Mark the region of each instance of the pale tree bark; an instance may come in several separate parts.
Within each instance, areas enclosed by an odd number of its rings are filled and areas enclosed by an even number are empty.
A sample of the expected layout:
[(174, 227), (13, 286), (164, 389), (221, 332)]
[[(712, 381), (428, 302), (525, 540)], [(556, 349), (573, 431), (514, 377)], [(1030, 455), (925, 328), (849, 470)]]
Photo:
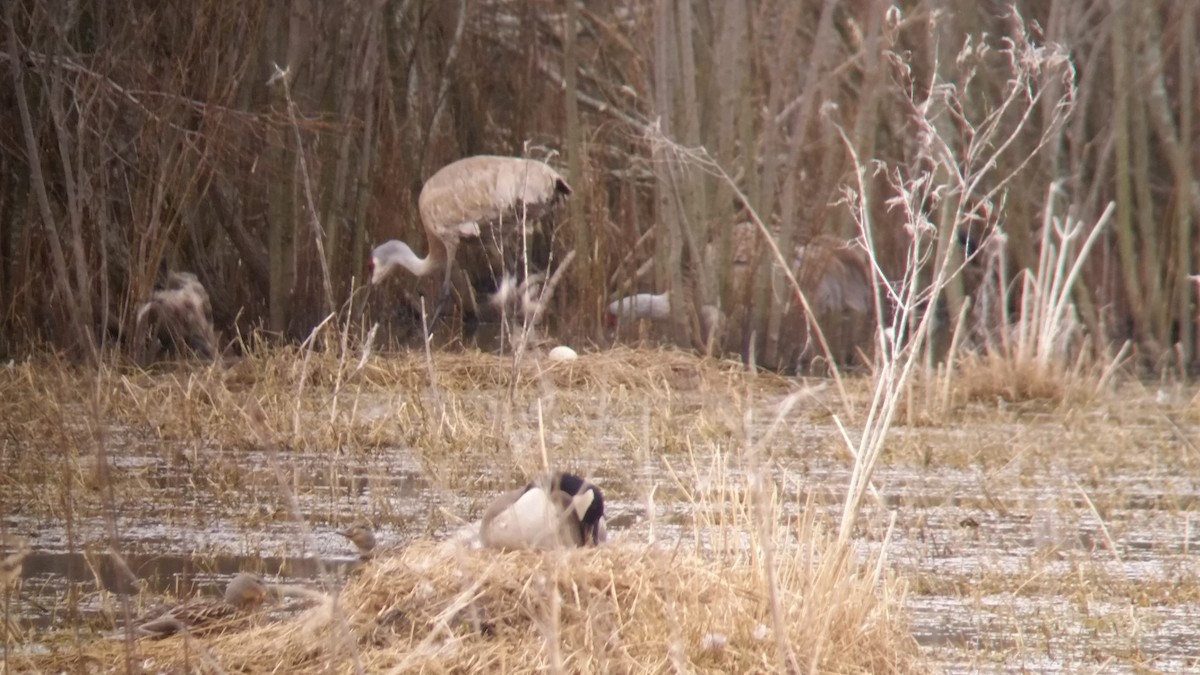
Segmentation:
[[(680, 292), (681, 237), (680, 232), (682, 214), (677, 210), (678, 202), (672, 197), (673, 177), (670, 168), (671, 156), (659, 147), (652, 158), (656, 177), (655, 204), (656, 226), (659, 233), (656, 239), (655, 262), (655, 278), (660, 291)], [(676, 102), (678, 93), (675, 89), (676, 76), (679, 71), (678, 28), (675, 19), (674, 0), (657, 0), (655, 4), (654, 91), (655, 110), (663, 134), (669, 139), (676, 136)], [(674, 324), (679, 316), (677, 301), (672, 309)]]
[(1187, 153), (1187, 147), (1191, 146), (1195, 128), (1195, 85), (1197, 74), (1195, 66), (1200, 55), (1196, 42), (1196, 3), (1184, 3), (1182, 20), (1180, 26), (1179, 65), (1180, 74), (1178, 95), (1180, 113), (1179, 136), (1185, 143), (1173, 143), (1172, 147), (1177, 149), (1179, 162), (1176, 177), (1177, 193), (1190, 195), (1191, 199), (1177, 199), (1175, 216), (1179, 242), (1177, 310), (1181, 326), (1180, 340), (1183, 345), (1185, 364), (1190, 364), (1200, 351), (1200, 345), (1196, 342), (1200, 335), (1196, 323), (1199, 319), (1192, 303), (1197, 296), (1189, 275), (1193, 273), (1196, 258), (1193, 251), (1192, 225), (1200, 220), (1200, 187), (1196, 186), (1193, 165)]
[[(575, 192), (569, 201), (570, 219), (577, 261), (602, 258), (607, 252), (601, 249), (603, 239), (592, 234), (592, 223), (588, 221), (588, 199), (592, 193), (585, 181), (585, 150), (583, 125), (580, 118), (578, 73), (579, 65), (579, 51), (578, 36), (580, 29), (579, 7), (577, 0), (567, 0), (565, 17), (563, 70), (565, 82), (564, 101), (566, 135), (565, 142), (568, 175)], [(571, 271), (577, 288), (598, 290), (596, 297), (602, 300), (591, 307), (577, 307), (576, 317), (589, 322), (594, 328), (592, 338), (598, 340), (602, 338), (602, 322), (598, 320), (601, 316), (605, 298), (605, 269), (601, 266), (576, 263)], [(566, 308), (566, 294), (559, 293), (558, 307)]]
[(1132, 5), (1133, 30), (1131, 34), (1134, 38), (1131, 62), (1135, 75), (1130, 83), (1135, 90), (1130, 101), (1130, 114), (1135, 220), (1138, 235), (1142, 290), (1141, 302), (1147, 307), (1144, 346), (1153, 353), (1149, 355), (1156, 360), (1164, 356), (1169, 340), (1168, 312), (1171, 306), (1163, 301), (1163, 283), (1166, 279), (1163, 269), (1160, 249), (1170, 245), (1170, 231), (1159, 231), (1154, 205), (1151, 182), (1156, 178), (1152, 173), (1149, 149), (1152, 141), (1147, 116), (1146, 87), (1153, 79), (1147, 71), (1156, 66), (1145, 62), (1146, 43), (1158, 41), (1161, 37), (1155, 26), (1151, 14), (1153, 10), (1146, 2)]
[[(1152, 33), (1143, 46), (1143, 67), (1151, 72), (1143, 78), (1149, 91), (1143, 99), (1152, 132), (1157, 138), (1157, 148), (1167, 160), (1174, 189), (1173, 212), (1161, 214), (1164, 227), (1163, 245), (1164, 269), (1172, 272), (1171, 276), (1162, 275), (1159, 279), (1170, 291), (1171, 302), (1163, 302), (1163, 312), (1158, 329), (1168, 334), (1173, 324), (1179, 328), (1176, 345), (1182, 365), (1190, 362), (1193, 354), (1193, 336), (1196, 318), (1191, 304), (1196, 297), (1196, 286), (1189, 276), (1193, 271), (1192, 226), (1196, 213), (1200, 213), (1200, 189), (1193, 183), (1194, 175), (1190, 157), (1192, 130), (1194, 116), (1193, 95), (1195, 52), (1195, 3), (1185, 3), (1178, 8), (1180, 21), (1177, 27), (1179, 42), (1177, 90), (1179, 116), (1176, 125), (1164, 72), (1168, 57), (1160, 49), (1166, 37), (1151, 13)], [(1150, 172), (1148, 158), (1144, 158), (1146, 172)], [(1151, 274), (1158, 268), (1150, 267)]]
[[(753, 124), (749, 110), (754, 93), (749, 74), (750, 48), (748, 25), (749, 9), (745, 0), (725, 0), (712, 3), (717, 45), (711, 98), (716, 122), (715, 137), (716, 156), (723, 166), (732, 168), (737, 166), (738, 158), (737, 144), (740, 127)], [(714, 241), (717, 254), (711, 257), (716, 269), (706, 271), (714, 276), (714, 301), (728, 316), (731, 312), (734, 301), (731, 276), (733, 245), (732, 193), (723, 186), (718, 186), (713, 210), (717, 216), (720, 227)], [(742, 171), (747, 182), (757, 172)], [(755, 190), (747, 184), (744, 189), (751, 194)]]
[(1128, 312), (1133, 324), (1135, 337), (1140, 341), (1145, 335), (1146, 309), (1135, 246), (1133, 154), (1133, 128), (1131, 106), (1132, 87), (1130, 46), (1128, 38), (1130, 34), (1132, 6), (1128, 3), (1114, 2), (1110, 25), (1114, 117), (1115, 149), (1116, 215), (1114, 224), (1118, 246), (1118, 263), (1122, 272)]
[[(824, 0), (811, 52), (807, 59), (807, 67), (803, 84), (799, 92), (800, 102), (792, 114), (786, 164), (783, 171), (783, 188), (780, 194), (778, 212), (781, 225), (777, 245), (786, 258), (790, 260), (799, 229), (804, 225), (799, 217), (801, 196), (811, 198), (811, 192), (800, 189), (803, 171), (802, 156), (805, 144), (809, 139), (808, 128), (821, 101), (819, 80), (830, 63), (833, 50), (833, 13), (837, 4), (836, 0)], [(787, 303), (774, 303), (769, 300), (774, 294), (770, 289), (787, 287), (784, 271), (771, 264), (766, 271), (772, 277), (766, 290), (769, 296), (758, 296), (769, 311), (766, 315), (763, 362), (775, 366), (795, 365), (780, 363), (784, 313)], [(787, 288), (786, 293), (791, 294), (795, 291)]]
[[(325, 225), (325, 252), (330, 277), (336, 285), (336, 292), (340, 294), (346, 288), (342, 280), (349, 276), (344, 268), (345, 250), (343, 243), (351, 229), (355, 219), (356, 195), (361, 192), (363, 183), (350, 180), (357, 174), (354, 164), (357, 159), (360, 169), (363, 158), (353, 152), (356, 142), (372, 134), (374, 115), (371, 94), (379, 61), (381, 24), (384, 20), (379, 2), (353, 4), (348, 37), (335, 52), (344, 56), (335, 67), (347, 84), (344, 88), (332, 87), (340, 94), (339, 117), (344, 120), (362, 119), (362, 127), (350, 127), (336, 143), (336, 154), (328, 189), (321, 192), (327, 195), (321, 220)], [(349, 251), (356, 259), (361, 250), (351, 245)], [(371, 153), (371, 147), (359, 145), (360, 149)]]
[(24, 84), (24, 62), (21, 57), (14, 21), (14, 2), (5, 2), (4, 7), (9, 57), (9, 68), (13, 75), (14, 90), (25, 143), (25, 148), (31, 174), (31, 184), (39, 209), (43, 227), (50, 250), (53, 269), (53, 283), (66, 309), (65, 323), (75, 336), (76, 342), (87, 358), (94, 360), (97, 356), (89, 328), (93, 317), (83, 314), (83, 308), (70, 284), (70, 276), (58, 221), (51, 206)]

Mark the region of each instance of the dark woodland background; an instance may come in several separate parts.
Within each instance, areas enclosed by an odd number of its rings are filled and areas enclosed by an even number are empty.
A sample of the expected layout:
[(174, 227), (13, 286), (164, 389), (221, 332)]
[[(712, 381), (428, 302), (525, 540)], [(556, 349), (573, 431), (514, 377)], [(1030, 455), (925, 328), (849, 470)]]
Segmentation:
[[(1013, 79), (1001, 52), (1012, 41), (1062, 45), (1073, 68), (1067, 84), (1047, 77), (1045, 94), (1026, 116), (996, 120), (1022, 132), (997, 156), (1000, 174), (1018, 171), (993, 212), (1012, 268), (1036, 266), (1048, 186), (1061, 181), (1058, 210), (1091, 223), (1115, 200), (1115, 217), (1089, 259), (1073, 299), (1091, 340), (1114, 347), (1131, 339), (1146, 366), (1190, 369), (1196, 364), (1196, 217), (1199, 212), (1196, 2), (1080, 0), (983, 1), (771, 0), (303, 0), (236, 3), (216, 0), (12, 1), (4, 2), (0, 112), (0, 358), (51, 349), (92, 359), (91, 343), (120, 353), (137, 309), (166, 269), (193, 271), (210, 291), (216, 327), (223, 334), (296, 341), (334, 310), (352, 318), (388, 319), (387, 302), (349, 303), (352, 278), (363, 284), (371, 245), (397, 236), (425, 250), (415, 202), (423, 180), (449, 161), (481, 152), (548, 159), (576, 189), (554, 245), (578, 253), (554, 299), (550, 331), (572, 339), (603, 341), (603, 308), (616, 295), (680, 287), (705, 243), (730, 248), (729, 227), (745, 217), (729, 186), (702, 170), (675, 171), (649, 138), (655, 129), (687, 148), (703, 147), (727, 172), (784, 246), (821, 233), (849, 239), (859, 234), (841, 192), (854, 178), (851, 154), (829, 120), (841, 126), (861, 161), (920, 168), (913, 111), (933, 81), (955, 85), (965, 118), (985, 119)], [(890, 277), (903, 273), (909, 234), (882, 174), (867, 172), (875, 254)], [(959, 58), (966, 39), (994, 48), (968, 76)], [(953, 147), (967, 147), (972, 128), (949, 115), (941, 132)], [(969, 276), (946, 290), (947, 317), (972, 291)], [(729, 306), (724, 275), (710, 271), (707, 293)], [(1072, 107), (1064, 125), (1051, 124), (1057, 104), (1069, 94)], [(1046, 131), (1052, 135), (1030, 163), (1020, 166)], [(963, 237), (946, 229), (943, 242)]]

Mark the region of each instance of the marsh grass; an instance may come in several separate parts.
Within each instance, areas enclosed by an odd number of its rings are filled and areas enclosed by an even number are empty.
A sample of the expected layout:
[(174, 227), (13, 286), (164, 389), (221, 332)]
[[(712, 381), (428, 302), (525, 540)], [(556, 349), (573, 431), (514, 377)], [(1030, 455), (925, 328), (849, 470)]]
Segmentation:
[[(26, 477), (42, 472), (45, 480), (15, 497), (52, 517), (86, 521), (105, 511), (97, 480), (104, 480), (117, 504), (137, 504), (150, 476), (134, 468), (98, 476), (85, 467), (95, 459), (84, 442), (96, 423), (124, 431), (111, 450), (118, 464), (123, 444), (145, 434), (187, 472), (193, 485), (235, 511), (280, 501), (279, 517), (298, 522), (297, 538), (311, 537), (295, 500), (293, 456), (327, 455), (331, 470), (343, 453), (363, 454), (385, 447), (412, 447), (437, 485), (473, 483), (452, 467), (474, 452), (500, 447), (517, 462), (512, 472), (498, 467), (500, 483), (515, 480), (570, 458), (542, 426), (580, 419), (578, 430), (569, 431), (586, 453), (599, 442), (592, 425), (614, 418), (644, 419), (642, 430), (616, 430), (618, 446), (628, 443), (652, 466), (661, 454), (680, 457), (675, 475), (695, 505), (705, 535), (692, 541), (660, 538), (648, 545), (636, 528), (602, 549), (551, 554), (496, 554), (414, 536), (413, 543), (367, 565), (341, 589), (321, 575), (329, 603), (307, 613), (245, 632), (130, 644), (77, 638), (48, 658), (21, 661), (28, 669), (81, 671), (114, 667), (126, 657), (151, 667), (181, 667), (203, 671), (470, 669), (651, 672), (682, 668), (708, 672), (815, 669), (836, 672), (911, 672), (916, 653), (897, 608), (903, 585), (842, 551), (829, 555), (829, 538), (814, 510), (800, 517), (780, 504), (778, 487), (760, 470), (773, 461), (761, 438), (751, 438), (744, 412), (758, 400), (780, 400), (779, 420), (822, 388), (800, 390), (788, 379), (750, 374), (740, 366), (671, 350), (586, 353), (576, 362), (550, 364), (533, 348), (522, 361), (476, 353), (430, 353), (445, 399), (444, 420), (429, 420), (426, 357), (353, 359), (336, 347), (254, 353), (231, 367), (78, 370), (64, 364), (19, 366), (0, 374), (8, 431), (41, 451), (22, 454)], [(716, 444), (728, 448), (720, 467), (702, 468), (699, 460)], [(247, 466), (246, 450), (262, 454), (264, 467)], [(172, 518), (190, 518), (188, 510), (171, 507)], [(336, 415), (329, 412), (335, 390), (341, 401)], [(653, 413), (644, 406), (648, 397), (661, 403)], [(510, 428), (497, 431), (500, 417), (510, 418)], [(719, 413), (698, 416), (698, 405)], [(717, 541), (745, 544), (713, 548)]]
[(1103, 339), (1088, 339), (1075, 315), (1074, 287), (1089, 254), (1115, 211), (1112, 203), (1091, 226), (1070, 216), (1060, 217), (1054, 211), (1059, 185), (1049, 186), (1042, 226), (1041, 254), (1037, 268), (1021, 270), (1013, 280), (1008, 279), (1003, 240), (992, 242), (981, 255), (986, 277), (980, 293), (981, 309), (976, 329), (983, 349), (963, 352), (954, 366), (941, 372), (942, 404), (947, 405), (974, 400), (1000, 400), (1010, 402), (1037, 400), (1066, 404), (1087, 401), (1108, 385), (1128, 354), (1128, 343), (1115, 354), (1104, 353)]
[[(122, 514), (141, 511), (171, 533), (205, 531), (216, 518), (253, 552), (266, 531), (274, 531), (263, 556), (313, 550), (299, 519), (319, 535), (352, 518), (372, 517), (389, 538), (389, 552), (347, 580), (308, 581), (337, 602), (336, 612), (270, 613), (261, 625), (243, 632), (138, 643), (128, 650), (133, 662), (213, 672), (258, 669), (350, 672), (398, 669), (538, 668), (568, 672), (610, 667), (618, 671), (735, 671), (914, 672), (926, 666), (909, 633), (906, 606), (955, 601), (954, 621), (978, 621), (976, 646), (954, 645), (951, 663), (969, 653), (1010, 665), (1049, 649), (1062, 650), (1078, 626), (1100, 627), (1086, 643), (1123, 663), (1144, 663), (1137, 650), (1194, 605), (1194, 594), (1169, 589), (1192, 578), (1171, 547), (1188, 544), (1183, 522), (1196, 501), (1183, 477), (1196, 455), (1180, 445), (1193, 418), (1185, 392), (1170, 406), (1144, 386), (1098, 393), (1079, 411), (1033, 401), (1001, 407), (984, 400), (966, 403), (951, 425), (939, 420), (890, 433), (876, 487), (887, 503), (867, 499), (848, 550), (835, 544), (851, 453), (836, 437), (835, 416), (853, 433), (864, 419), (844, 417), (839, 393), (827, 382), (778, 378), (672, 350), (588, 354), (571, 364), (522, 364), (511, 399), (509, 357), (432, 352), (447, 410), (445, 423), (427, 421), (424, 355), (374, 357), (340, 385), (340, 412), (328, 414), (338, 368), (357, 368), (354, 359), (314, 349), (301, 414), (303, 435), (293, 435), (297, 355), (294, 349), (253, 354), (233, 371), (208, 368), (83, 371), (60, 363), (20, 364), (0, 372), (4, 432), (13, 451), (4, 456), (5, 504), (20, 504), (19, 522), (75, 527), (74, 544), (97, 579), (110, 554), (102, 528), (104, 508), (88, 440), (97, 415), (82, 404), (98, 390), (108, 431), (113, 499)], [(548, 465), (584, 469), (599, 479), (621, 520), (610, 547), (555, 556), (497, 555), (444, 544), (446, 531), (478, 516), (489, 497)], [(91, 637), (124, 624), (118, 598), (94, 582), (75, 582), (51, 604), (61, 630), (13, 632), (15, 672), (121, 670), (126, 647)], [(393, 461), (409, 452), (433, 503), (415, 513), (391, 510)], [(1145, 550), (1130, 546), (1152, 522), (1180, 529), (1152, 552), (1169, 574), (1142, 579)], [(370, 497), (337, 497), (314, 472), (369, 484)], [(221, 550), (193, 550), (195, 570), (215, 572)], [(121, 553), (130, 557), (161, 551), (130, 536)], [(874, 383), (847, 377), (847, 392), (866, 401)], [(21, 642), (50, 646), (51, 655), (35, 658), (20, 653)], [(12, 603), (29, 611), (33, 585), (27, 581)], [(140, 609), (155, 595), (144, 588), (130, 602)], [(267, 457), (272, 453), (288, 483), (284, 490)], [(288, 490), (302, 502), (299, 513), (285, 505)], [(168, 536), (169, 553), (186, 545)], [(137, 524), (123, 514), (118, 528)], [(178, 491), (160, 489), (165, 476)]]
[[(762, 567), (751, 558), (707, 557), (686, 550), (617, 543), (603, 549), (540, 554), (468, 550), (454, 543), (416, 542), (393, 556), (374, 561), (349, 580), (336, 599), (349, 632), (338, 638), (332, 599), (287, 621), (205, 640), (204, 649), (221, 669), (245, 672), (320, 672), (353, 670), (351, 652), (356, 649), (365, 672), (454, 671), (487, 672), (666, 672), (680, 666), (698, 672), (752, 672), (771, 670), (772, 621), (763, 590)], [(896, 593), (899, 587), (891, 579), (879, 587), (842, 569), (848, 560), (817, 562), (800, 556), (782, 570), (780, 602), (786, 641), (803, 667), (824, 672), (912, 672), (914, 652), (900, 618), (877, 593)], [(186, 659), (186, 639), (138, 643), (138, 658), (148, 667), (171, 668)], [(86, 658), (91, 664), (110, 663), (120, 654), (120, 644), (96, 644)], [(52, 665), (77, 672), (82, 664), (70, 659)]]

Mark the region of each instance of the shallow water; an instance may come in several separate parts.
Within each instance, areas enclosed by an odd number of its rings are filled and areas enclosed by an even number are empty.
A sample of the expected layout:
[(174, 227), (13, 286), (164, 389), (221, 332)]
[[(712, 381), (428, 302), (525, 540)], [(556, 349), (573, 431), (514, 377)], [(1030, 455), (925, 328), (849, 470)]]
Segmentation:
[[(490, 497), (522, 481), (522, 467), (540, 466), (541, 438), (558, 465), (592, 476), (606, 491), (613, 539), (709, 541), (686, 494), (704, 495), (742, 485), (753, 466), (765, 467), (776, 482), (785, 515), (816, 507), (835, 524), (852, 465), (828, 411), (835, 406), (826, 392), (806, 400), (769, 433), (782, 393), (749, 396), (708, 390), (597, 400), (594, 394), (547, 389), (512, 407), (514, 412), (481, 433), (485, 446), (437, 455), (411, 447), (383, 446), (357, 451), (319, 447), (272, 450), (211, 440), (146, 441), (146, 429), (112, 423), (107, 448), (115, 480), (112, 511), (84, 483), (74, 511), (53, 490), (21, 492), (6, 502), (6, 531), (29, 534), (33, 551), (25, 560), (16, 617), (34, 643), (63, 628), (109, 631), (118, 620), (112, 594), (130, 590), (131, 575), (140, 580), (139, 607), (155, 597), (215, 593), (224, 579), (246, 568), (281, 579), (333, 583), (358, 561), (337, 530), (362, 515), (376, 522), (384, 546), (416, 537), (444, 537), (480, 516)], [(1182, 670), (1200, 665), (1200, 558), (1195, 513), (1200, 502), (1200, 476), (1185, 407), (1164, 408), (1147, 395), (1133, 401), (1128, 394), (1083, 410), (1055, 413), (969, 408), (941, 425), (896, 428), (873, 482), (880, 496), (866, 502), (856, 537), (863, 556), (885, 554), (890, 570), (908, 581), (912, 632), (934, 666), (949, 672), (1021, 669), (1033, 672)], [(407, 393), (358, 397), (356, 420), (404, 428), (413, 422), (397, 412)], [(460, 406), (488, 410), (499, 394), (477, 391), (445, 397)], [(109, 528), (116, 531), (122, 566), (109, 553)]]

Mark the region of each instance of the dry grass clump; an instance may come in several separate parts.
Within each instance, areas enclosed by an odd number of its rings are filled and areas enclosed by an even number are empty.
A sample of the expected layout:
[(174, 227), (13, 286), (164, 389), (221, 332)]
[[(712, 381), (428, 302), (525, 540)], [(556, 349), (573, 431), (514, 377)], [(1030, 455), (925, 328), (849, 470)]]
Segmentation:
[(954, 379), (954, 397), (959, 403), (1003, 401), (1007, 403), (1028, 402), (1044, 402), (1052, 404), (1079, 403), (1092, 400), (1096, 396), (1099, 377), (1070, 372), (1064, 365), (1054, 361), (1043, 363), (1029, 359), (1016, 359), (997, 353), (989, 353), (981, 355), (970, 355), (960, 359)]
[[(457, 429), (491, 427), (500, 404), (519, 408), (558, 389), (582, 395), (593, 393), (618, 404), (627, 392), (727, 391), (731, 386), (781, 392), (790, 386), (785, 377), (752, 376), (740, 363), (702, 358), (680, 350), (615, 350), (582, 354), (576, 362), (552, 362), (533, 351), (514, 368), (512, 357), (477, 352), (433, 353), (433, 376), (423, 353), (342, 357), (332, 350), (305, 352), (294, 347), (281, 347), (252, 353), (233, 364), (162, 364), (150, 370), (104, 365), (97, 373), (63, 363), (23, 364), (0, 372), (0, 393), (11, 392), (0, 404), (8, 425), (21, 425), (20, 439), (61, 434), (63, 421), (85, 424), (92, 413), (122, 426), (150, 430), (152, 438), (241, 447), (254, 437), (246, 434), (249, 415), (284, 448), (357, 448), (413, 444), (428, 426), (437, 431), (440, 418), (452, 419)], [(437, 408), (435, 392), (450, 392), (450, 402), (472, 392), (483, 392), (487, 406)], [(387, 419), (379, 419), (380, 401), (389, 401)]]
[[(519, 384), (528, 384), (547, 378), (555, 385), (585, 388), (623, 386), (634, 388), (653, 388), (666, 383), (677, 389), (708, 383), (729, 384), (745, 376), (746, 370), (740, 363), (704, 358), (688, 351), (671, 348), (639, 349), (615, 347), (604, 351), (584, 352), (573, 362), (550, 362), (542, 353), (528, 352), (515, 370), (512, 357), (472, 351), (434, 354), (433, 359), (439, 384), (452, 390), (491, 389)], [(395, 358), (388, 357), (372, 359), (364, 370), (364, 379), (374, 386), (388, 388), (402, 382), (418, 386), (428, 386), (428, 368), (423, 356), (415, 353)]]
[(436, 351), (427, 356), (418, 350), (395, 353), (366, 351), (366, 359), (361, 347), (347, 346), (340, 349), (308, 350), (290, 345), (255, 351), (223, 371), (222, 379), (233, 389), (317, 387), (322, 389), (356, 383), (371, 391), (429, 386), (431, 363), (438, 384), (452, 390), (489, 389), (531, 383), (549, 377), (556, 384), (586, 387), (622, 385), (638, 387), (691, 378), (725, 382), (731, 377), (739, 377), (746, 372), (741, 363), (701, 357), (689, 351), (671, 348), (636, 349), (620, 346), (598, 350), (582, 350), (576, 362), (552, 362), (547, 357), (547, 349), (526, 349), (515, 369), (513, 354), (498, 354), (474, 350)]
[[(915, 644), (870, 580), (843, 573), (838, 584), (830, 584), (820, 570), (790, 566), (777, 595), (786, 637), (775, 640), (771, 608), (760, 568), (750, 562), (620, 543), (600, 548), (541, 553), (471, 550), (457, 544), (423, 541), (365, 566), (349, 582), (337, 598), (290, 620), (200, 641), (179, 637), (137, 644), (137, 661), (157, 671), (185, 665), (204, 671), (247, 672), (462, 672), (781, 672), (798, 666), (801, 671), (893, 673), (914, 672)], [(33, 667), (73, 670), (123, 662), (123, 644), (107, 642), (93, 644), (67, 662), (28, 663)]]

